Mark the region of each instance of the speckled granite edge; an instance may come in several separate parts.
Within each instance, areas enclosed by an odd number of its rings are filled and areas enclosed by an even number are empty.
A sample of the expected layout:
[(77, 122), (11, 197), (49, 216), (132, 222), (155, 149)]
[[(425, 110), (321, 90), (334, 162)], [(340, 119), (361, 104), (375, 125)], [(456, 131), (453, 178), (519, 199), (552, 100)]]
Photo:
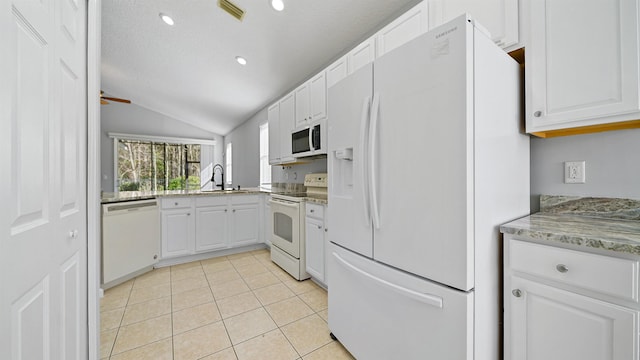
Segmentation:
[(102, 204), (139, 200), (144, 200), (165, 197), (205, 196), (215, 196), (238, 195), (252, 195), (264, 193), (268, 195), (271, 191), (254, 188), (252, 189), (244, 189), (241, 191), (233, 192), (190, 190), (148, 191), (129, 191), (114, 193), (103, 193), (101, 199)]
[(562, 214), (556, 214), (536, 213), (501, 226), (500, 229), (502, 233), (524, 236), (537, 240), (562, 243), (601, 249), (618, 252), (640, 255), (640, 222), (635, 221), (599, 218)]
[(320, 204), (324, 205), (328, 205), (328, 199), (324, 198), (310, 197), (305, 197), (304, 199), (306, 202)]
[(540, 212), (550, 214), (567, 214), (594, 217), (611, 219), (634, 220), (640, 220), (640, 201), (630, 199), (612, 198), (580, 197), (545, 195), (540, 196)]
[(583, 246), (636, 255), (640, 255), (640, 201), (628, 199), (559, 196), (542, 195), (540, 201), (541, 212), (505, 224), (500, 227), (501, 233), (518, 235), (538, 240)]

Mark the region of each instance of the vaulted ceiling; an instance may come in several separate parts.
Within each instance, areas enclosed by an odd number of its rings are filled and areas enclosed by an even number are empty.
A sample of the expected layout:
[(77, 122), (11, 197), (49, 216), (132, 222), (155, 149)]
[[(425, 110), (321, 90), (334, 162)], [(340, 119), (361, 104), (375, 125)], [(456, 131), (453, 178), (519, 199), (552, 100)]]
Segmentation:
[[(102, 87), (107, 95), (130, 99), (133, 103), (218, 134), (225, 135), (257, 112), (290, 90), (418, 1), (414, 0), (285, 0), (285, 9), (279, 12), (270, 7), (270, 0), (233, 0), (234, 4), (247, 12), (241, 22), (219, 8), (217, 0), (102, 0)], [(172, 27), (160, 20), (160, 12), (171, 16), (175, 23)], [(243, 66), (236, 62), (236, 56), (245, 57), (248, 63)]]

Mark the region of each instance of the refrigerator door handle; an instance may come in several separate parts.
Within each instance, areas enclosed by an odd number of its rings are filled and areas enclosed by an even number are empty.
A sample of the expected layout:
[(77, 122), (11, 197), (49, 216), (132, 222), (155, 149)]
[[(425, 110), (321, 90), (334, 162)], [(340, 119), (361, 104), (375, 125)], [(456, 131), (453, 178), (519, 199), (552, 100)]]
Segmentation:
[(362, 153), (362, 157), (360, 173), (362, 185), (362, 193), (363, 199), (362, 203), (364, 208), (365, 223), (366, 227), (371, 225), (371, 220), (369, 208), (368, 183), (367, 163), (368, 155), (366, 149), (366, 140), (367, 130), (369, 123), (370, 98), (366, 97), (363, 102), (361, 116), (360, 128), (359, 147)]
[(369, 273), (361, 269), (350, 263), (334, 252), (332, 254), (339, 264), (352, 271), (357, 273), (366, 278), (376, 283), (392, 290), (400, 294), (434, 307), (443, 308), (443, 300), (441, 297), (429, 294), (424, 294), (392, 283)]
[(377, 197), (377, 180), (375, 176), (377, 172), (376, 169), (377, 160), (376, 153), (376, 143), (379, 112), (380, 101), (378, 92), (374, 95), (371, 113), (371, 119), (369, 133), (369, 149), (368, 153), (369, 157), (369, 190), (373, 222), (375, 229), (380, 229), (380, 221)]

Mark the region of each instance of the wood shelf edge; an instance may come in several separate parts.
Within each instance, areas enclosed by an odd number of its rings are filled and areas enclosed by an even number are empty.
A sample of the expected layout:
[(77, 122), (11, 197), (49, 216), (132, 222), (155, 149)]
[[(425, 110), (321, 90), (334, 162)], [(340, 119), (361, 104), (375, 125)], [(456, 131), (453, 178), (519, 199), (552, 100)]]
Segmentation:
[(547, 138), (578, 135), (595, 133), (609, 131), (622, 130), (640, 128), (640, 120), (631, 120), (633, 121), (628, 121), (595, 125), (553, 130), (534, 132), (530, 132), (531, 135), (541, 138)]

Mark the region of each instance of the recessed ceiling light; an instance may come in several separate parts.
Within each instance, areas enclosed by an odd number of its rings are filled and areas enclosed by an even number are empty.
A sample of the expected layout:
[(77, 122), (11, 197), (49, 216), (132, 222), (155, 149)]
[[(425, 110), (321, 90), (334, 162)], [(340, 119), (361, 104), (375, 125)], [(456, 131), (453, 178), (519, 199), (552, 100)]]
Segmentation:
[(246, 65), (247, 64), (247, 60), (244, 58), (240, 56), (236, 56), (236, 60), (239, 64), (244, 65)]
[(283, 0), (270, 0), (271, 4), (272, 7), (277, 11), (282, 11), (284, 8), (284, 4)]
[(175, 25), (174, 24), (174, 20), (169, 16), (163, 13), (160, 13), (159, 15), (162, 20), (167, 24), (171, 26)]

